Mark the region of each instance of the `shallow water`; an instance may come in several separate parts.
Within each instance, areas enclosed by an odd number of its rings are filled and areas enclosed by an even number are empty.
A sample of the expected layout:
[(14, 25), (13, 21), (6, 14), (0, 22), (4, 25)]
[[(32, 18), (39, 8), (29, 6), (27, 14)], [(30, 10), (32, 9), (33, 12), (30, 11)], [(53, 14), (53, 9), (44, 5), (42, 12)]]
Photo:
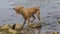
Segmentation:
[[(34, 0), (28, 0), (30, 1), (26, 0), (0, 0), (0, 25), (2, 25), (6, 23), (10, 24), (17, 23), (21, 23), (22, 25), (23, 19), (21, 15), (16, 15), (15, 11), (12, 9), (15, 5), (16, 6), (20, 5), (21, 7), (21, 5), (27, 7), (38, 6), (42, 7), (40, 8), (41, 14), (40, 16), (42, 17), (40, 18), (46, 20), (42, 22), (44, 23), (51, 23), (51, 25), (45, 26), (43, 26), (41, 32), (50, 31), (50, 32), (55, 31), (56, 31), (60, 32), (60, 28), (59, 30), (60, 26), (60, 24), (57, 23), (57, 19), (59, 19), (60, 17), (60, 0), (45, 0), (47, 1), (41, 0), (35, 0), (35, 2), (32, 1)], [(34, 21), (37, 22), (37, 19)], [(42, 34), (43, 34), (43, 33), (42, 32)]]

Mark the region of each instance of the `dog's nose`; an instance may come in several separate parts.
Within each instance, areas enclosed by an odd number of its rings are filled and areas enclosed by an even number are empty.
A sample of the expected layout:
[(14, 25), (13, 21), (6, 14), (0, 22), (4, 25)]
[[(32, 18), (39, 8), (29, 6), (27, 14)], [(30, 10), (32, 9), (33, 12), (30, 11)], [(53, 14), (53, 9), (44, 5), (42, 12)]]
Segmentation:
[(14, 8), (13, 8), (14, 10), (16, 9)]

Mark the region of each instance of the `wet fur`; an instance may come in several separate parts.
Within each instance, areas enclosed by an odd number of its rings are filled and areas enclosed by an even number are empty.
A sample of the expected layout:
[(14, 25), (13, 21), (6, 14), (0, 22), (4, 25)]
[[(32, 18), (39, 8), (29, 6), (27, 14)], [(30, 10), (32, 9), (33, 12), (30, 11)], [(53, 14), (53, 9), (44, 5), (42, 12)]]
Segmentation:
[(37, 7), (25, 8), (21, 6), (17, 6), (13, 8), (16, 12), (16, 14), (21, 14), (23, 16), (24, 20), (23, 26), (24, 26), (27, 19), (29, 23), (30, 19), (30, 17), (33, 17), (32, 23), (35, 19), (34, 13), (35, 14), (36, 14), (38, 18), (39, 22), (40, 20), (40, 15), (39, 17), (40, 13), (40, 12), (39, 8), (41, 7)]

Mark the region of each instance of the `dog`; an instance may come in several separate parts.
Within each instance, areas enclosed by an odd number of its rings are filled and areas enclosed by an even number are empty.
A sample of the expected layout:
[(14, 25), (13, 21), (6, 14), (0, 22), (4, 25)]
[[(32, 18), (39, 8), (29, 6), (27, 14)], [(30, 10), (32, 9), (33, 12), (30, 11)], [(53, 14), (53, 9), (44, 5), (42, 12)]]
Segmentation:
[[(41, 7), (37, 7), (25, 8), (22, 6), (17, 6), (12, 9), (15, 10), (16, 14), (21, 14), (23, 16), (24, 20), (23, 27), (25, 24), (26, 20), (29, 20), (27, 21), (30, 22), (30, 17), (33, 17), (32, 23), (35, 19), (34, 13), (35, 14), (36, 14), (38, 18), (39, 22), (40, 20), (40, 15), (39, 17), (40, 13), (40, 12), (39, 8)], [(29, 24), (28, 22), (28, 26)]]

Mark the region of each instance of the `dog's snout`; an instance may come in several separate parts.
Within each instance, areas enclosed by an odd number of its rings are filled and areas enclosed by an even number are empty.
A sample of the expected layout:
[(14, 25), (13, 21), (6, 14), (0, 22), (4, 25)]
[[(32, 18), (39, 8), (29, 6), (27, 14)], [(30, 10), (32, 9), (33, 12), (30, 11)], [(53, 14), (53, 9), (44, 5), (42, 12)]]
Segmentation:
[(16, 9), (14, 8), (13, 8), (14, 10)]

